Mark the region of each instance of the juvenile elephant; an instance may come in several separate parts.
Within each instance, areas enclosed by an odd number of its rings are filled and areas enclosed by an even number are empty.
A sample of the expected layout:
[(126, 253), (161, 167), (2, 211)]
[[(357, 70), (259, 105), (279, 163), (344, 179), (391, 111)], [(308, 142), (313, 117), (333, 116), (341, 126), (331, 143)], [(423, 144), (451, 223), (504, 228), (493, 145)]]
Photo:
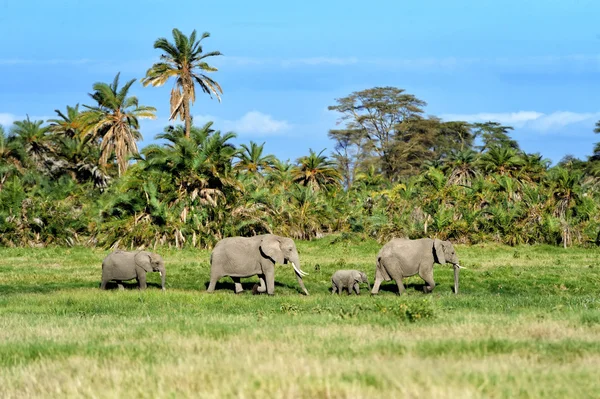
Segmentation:
[(360, 294), (359, 283), (366, 283), (370, 291), (371, 288), (367, 276), (364, 272), (356, 270), (338, 270), (333, 274), (331, 278), (332, 286), (332, 294), (336, 293), (341, 294), (343, 289), (346, 288), (349, 296), (354, 290), (358, 296)]
[(401, 279), (418, 274), (426, 283), (425, 292), (432, 292), (435, 286), (433, 275), (433, 263), (441, 264), (450, 263), (454, 265), (454, 293), (458, 294), (459, 280), (459, 271), (461, 267), (458, 263), (458, 259), (453, 246), (450, 242), (436, 239), (423, 238), (414, 240), (402, 239), (393, 239), (383, 246), (377, 257), (375, 282), (371, 294), (377, 294), (382, 281), (396, 280), (400, 296), (405, 290)]
[(144, 251), (126, 251), (118, 250), (111, 253), (104, 258), (102, 265), (102, 278), (101, 289), (106, 289), (106, 284), (113, 279), (119, 283), (119, 288), (123, 288), (120, 282), (133, 279), (137, 279), (140, 289), (143, 290), (147, 288), (146, 279), (146, 273), (151, 272), (159, 272), (161, 276), (161, 280), (162, 290), (165, 291), (165, 282), (166, 274), (164, 262), (161, 256), (157, 254)]
[(292, 239), (269, 234), (250, 237), (229, 237), (218, 242), (213, 251), (210, 258), (211, 268), (210, 282), (207, 291), (213, 293), (218, 279), (227, 276), (231, 277), (235, 284), (235, 292), (239, 293), (243, 291), (240, 279), (246, 277), (259, 276), (260, 285), (256, 285), (253, 290), (254, 294), (267, 292), (270, 296), (274, 294), (274, 279), (275, 263), (283, 264), (292, 263), (299, 285), (305, 294), (309, 294), (303, 283), (302, 277), (307, 274), (300, 269), (299, 256), (295, 244)]

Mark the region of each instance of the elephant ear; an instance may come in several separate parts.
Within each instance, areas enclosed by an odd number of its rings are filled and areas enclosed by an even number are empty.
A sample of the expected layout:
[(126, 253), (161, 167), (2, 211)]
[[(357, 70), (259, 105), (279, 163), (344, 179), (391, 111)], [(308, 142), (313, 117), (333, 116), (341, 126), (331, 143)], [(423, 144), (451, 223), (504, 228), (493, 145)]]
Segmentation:
[(439, 264), (445, 264), (446, 262), (443, 246), (443, 242), (439, 239), (435, 239), (434, 242), (434, 252)]
[(362, 282), (368, 283), (368, 278), (366, 274), (367, 273), (361, 272), (360, 273), (360, 277), (361, 275)]
[(152, 272), (153, 270), (151, 262), (152, 261), (151, 256), (152, 255), (147, 252), (141, 251), (136, 254), (134, 258), (136, 265), (137, 266), (141, 267), (143, 269), (147, 272)]
[(262, 239), (260, 247), (261, 250), (264, 255), (270, 258), (276, 263), (283, 264), (284, 260), (284, 255), (281, 249), (280, 241), (278, 237), (273, 235), (267, 235)]
[(161, 263), (162, 259), (161, 256), (155, 253), (149, 253), (150, 260), (152, 264), (157, 266)]

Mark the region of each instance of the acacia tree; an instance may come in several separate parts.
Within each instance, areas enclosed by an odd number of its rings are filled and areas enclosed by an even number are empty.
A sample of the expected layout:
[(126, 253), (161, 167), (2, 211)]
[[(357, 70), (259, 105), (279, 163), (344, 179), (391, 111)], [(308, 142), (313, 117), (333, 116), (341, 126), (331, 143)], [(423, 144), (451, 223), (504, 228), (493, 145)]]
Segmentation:
[(406, 138), (410, 124), (414, 121), (421, 118), (426, 103), (401, 89), (393, 87), (377, 87), (355, 92), (348, 96), (336, 99), (337, 105), (329, 106), (329, 110), (337, 111), (342, 115), (337, 124), (345, 123), (345, 128), (340, 130), (330, 130), (329, 137), (335, 140), (340, 145), (345, 142), (344, 147), (357, 146), (364, 153), (372, 153), (380, 159), (382, 171), (387, 178), (392, 179), (394, 175), (394, 159), (400, 142), (411, 141)]
[(185, 135), (189, 138), (192, 122), (190, 107), (195, 101), (195, 83), (199, 86), (204, 93), (216, 96), (219, 101), (223, 90), (218, 83), (206, 75), (205, 72), (214, 72), (218, 69), (206, 63), (206, 58), (221, 55), (219, 51), (204, 53), (200, 42), (211, 35), (207, 32), (203, 33), (199, 40), (196, 40), (196, 30), (192, 32), (189, 38), (177, 29), (172, 29), (174, 43), (169, 42), (166, 38), (160, 38), (155, 41), (154, 48), (162, 50), (161, 62), (156, 63), (146, 71), (146, 77), (142, 79), (143, 85), (161, 86), (171, 77), (175, 77), (175, 87), (171, 90), (170, 105), (170, 121), (178, 117), (185, 122)]
[(481, 138), (482, 145), (478, 146), (480, 152), (484, 152), (493, 148), (509, 148), (515, 150), (519, 150), (519, 146), (517, 142), (510, 137), (509, 132), (514, 129), (509, 126), (504, 126), (497, 122), (490, 121), (483, 123), (476, 123), (472, 125), (474, 130), (474, 138)]

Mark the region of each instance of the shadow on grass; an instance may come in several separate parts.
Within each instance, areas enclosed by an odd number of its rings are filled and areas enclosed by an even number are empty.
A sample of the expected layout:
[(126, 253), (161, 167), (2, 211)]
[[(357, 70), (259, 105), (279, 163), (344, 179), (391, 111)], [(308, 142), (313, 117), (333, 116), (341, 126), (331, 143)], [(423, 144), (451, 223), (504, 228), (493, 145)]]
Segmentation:
[[(226, 291), (235, 292), (235, 284), (230, 280), (223, 278), (223, 281), (219, 281), (215, 286), (215, 291), (223, 290)], [(279, 287), (284, 288), (296, 291), (299, 293), (303, 293), (298, 285), (292, 285), (275, 281), (274, 284), (276, 290), (278, 286)], [(249, 281), (245, 282), (241, 282), (244, 292), (248, 292), (252, 293), (252, 289), (257, 282), (255, 281)], [(205, 290), (207, 290), (210, 283), (210, 281), (205, 281), (204, 286)]]
[[(409, 283), (404, 285), (407, 292), (413, 290), (418, 292), (425, 293), (425, 289), (426, 283)], [(398, 286), (394, 283), (389, 283), (385, 284), (380, 284), (380, 292), (383, 291), (391, 293), (398, 294)], [(444, 291), (448, 290), (454, 293), (454, 287), (448, 287), (437, 285), (436, 286), (433, 291)]]
[[(138, 283), (134, 281), (135, 282), (122, 282), (120, 283), (126, 291), (127, 290), (134, 290), (139, 289), (139, 287)], [(118, 290), (119, 288), (119, 283), (115, 282), (108, 282), (106, 286), (107, 291), (108, 290)], [(161, 284), (152, 282), (147, 282), (147, 288), (149, 289), (156, 288), (160, 290), (162, 288)], [(100, 283), (98, 283), (97, 287), (99, 288), (100, 287)]]

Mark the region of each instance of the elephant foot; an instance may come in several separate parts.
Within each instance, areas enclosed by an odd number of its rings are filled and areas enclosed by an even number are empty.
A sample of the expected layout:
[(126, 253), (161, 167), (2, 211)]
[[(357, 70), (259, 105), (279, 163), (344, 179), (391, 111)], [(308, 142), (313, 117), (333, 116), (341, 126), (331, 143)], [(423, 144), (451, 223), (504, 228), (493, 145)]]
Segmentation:
[(260, 294), (259, 289), (258, 291), (259, 285), (257, 284), (255, 284), (252, 289), (252, 293), (253, 295), (257, 295)]

